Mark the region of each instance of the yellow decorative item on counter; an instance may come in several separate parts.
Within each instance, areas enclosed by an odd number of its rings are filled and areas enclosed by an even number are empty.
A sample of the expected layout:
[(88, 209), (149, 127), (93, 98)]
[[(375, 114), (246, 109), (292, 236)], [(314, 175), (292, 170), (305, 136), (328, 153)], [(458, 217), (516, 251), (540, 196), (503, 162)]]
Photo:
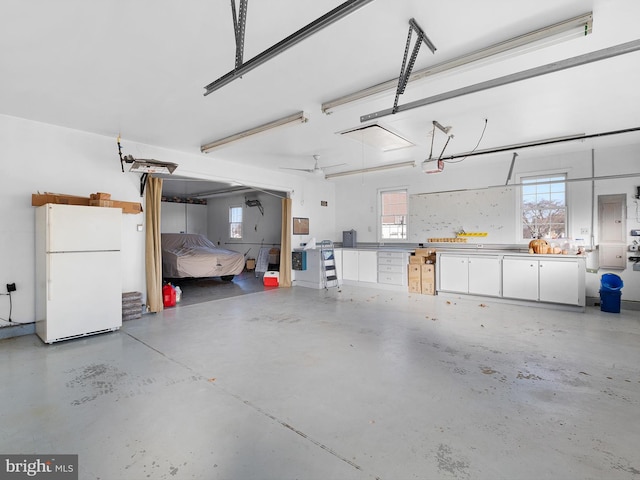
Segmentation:
[(455, 234), (459, 237), (484, 237), (488, 236), (488, 232), (460, 232)]

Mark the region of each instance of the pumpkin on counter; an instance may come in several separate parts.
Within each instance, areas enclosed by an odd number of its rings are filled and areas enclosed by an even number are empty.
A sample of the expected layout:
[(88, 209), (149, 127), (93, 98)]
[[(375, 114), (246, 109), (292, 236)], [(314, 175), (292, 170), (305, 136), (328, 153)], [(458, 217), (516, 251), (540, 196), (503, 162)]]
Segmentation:
[(545, 254), (549, 251), (549, 246), (547, 241), (543, 239), (534, 239), (529, 242), (529, 251), (533, 250), (533, 253), (540, 254)]

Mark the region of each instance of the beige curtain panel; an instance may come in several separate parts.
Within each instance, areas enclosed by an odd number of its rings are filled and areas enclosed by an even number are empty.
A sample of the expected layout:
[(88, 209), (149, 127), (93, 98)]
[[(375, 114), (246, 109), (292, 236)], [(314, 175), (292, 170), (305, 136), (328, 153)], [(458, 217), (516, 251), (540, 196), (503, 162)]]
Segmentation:
[(282, 198), (282, 217), (281, 240), (280, 262), (279, 277), (279, 287), (292, 287), (291, 272), (291, 258), (292, 254), (291, 245), (292, 223), (292, 200), (289, 198)]
[(162, 260), (160, 226), (161, 222), (161, 208), (162, 186), (163, 180), (158, 178), (150, 177), (147, 180), (145, 202), (146, 238), (146, 252), (145, 254), (146, 264), (147, 305), (150, 312), (159, 312), (163, 310), (162, 287)]

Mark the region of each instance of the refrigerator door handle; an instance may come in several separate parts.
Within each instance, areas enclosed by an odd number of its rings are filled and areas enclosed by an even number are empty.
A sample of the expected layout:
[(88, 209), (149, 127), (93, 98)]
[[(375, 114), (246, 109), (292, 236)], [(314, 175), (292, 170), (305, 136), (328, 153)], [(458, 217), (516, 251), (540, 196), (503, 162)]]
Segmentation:
[(46, 226), (46, 233), (45, 237), (46, 243), (45, 248), (45, 252), (51, 252), (51, 230), (52, 218), (54, 210), (51, 206), (48, 206), (47, 211), (46, 220), (45, 218)]
[(46, 269), (46, 284), (45, 289), (46, 287), (47, 297), (48, 301), (51, 301), (53, 296), (52, 295), (51, 267), (51, 254), (49, 253), (50, 254), (46, 254), (46, 260), (47, 264)]

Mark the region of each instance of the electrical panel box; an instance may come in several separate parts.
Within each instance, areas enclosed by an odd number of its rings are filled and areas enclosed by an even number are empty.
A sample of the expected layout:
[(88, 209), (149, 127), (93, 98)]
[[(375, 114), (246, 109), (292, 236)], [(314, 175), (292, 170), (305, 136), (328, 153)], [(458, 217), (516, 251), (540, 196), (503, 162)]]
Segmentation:
[(292, 251), (292, 270), (307, 270), (307, 251)]

